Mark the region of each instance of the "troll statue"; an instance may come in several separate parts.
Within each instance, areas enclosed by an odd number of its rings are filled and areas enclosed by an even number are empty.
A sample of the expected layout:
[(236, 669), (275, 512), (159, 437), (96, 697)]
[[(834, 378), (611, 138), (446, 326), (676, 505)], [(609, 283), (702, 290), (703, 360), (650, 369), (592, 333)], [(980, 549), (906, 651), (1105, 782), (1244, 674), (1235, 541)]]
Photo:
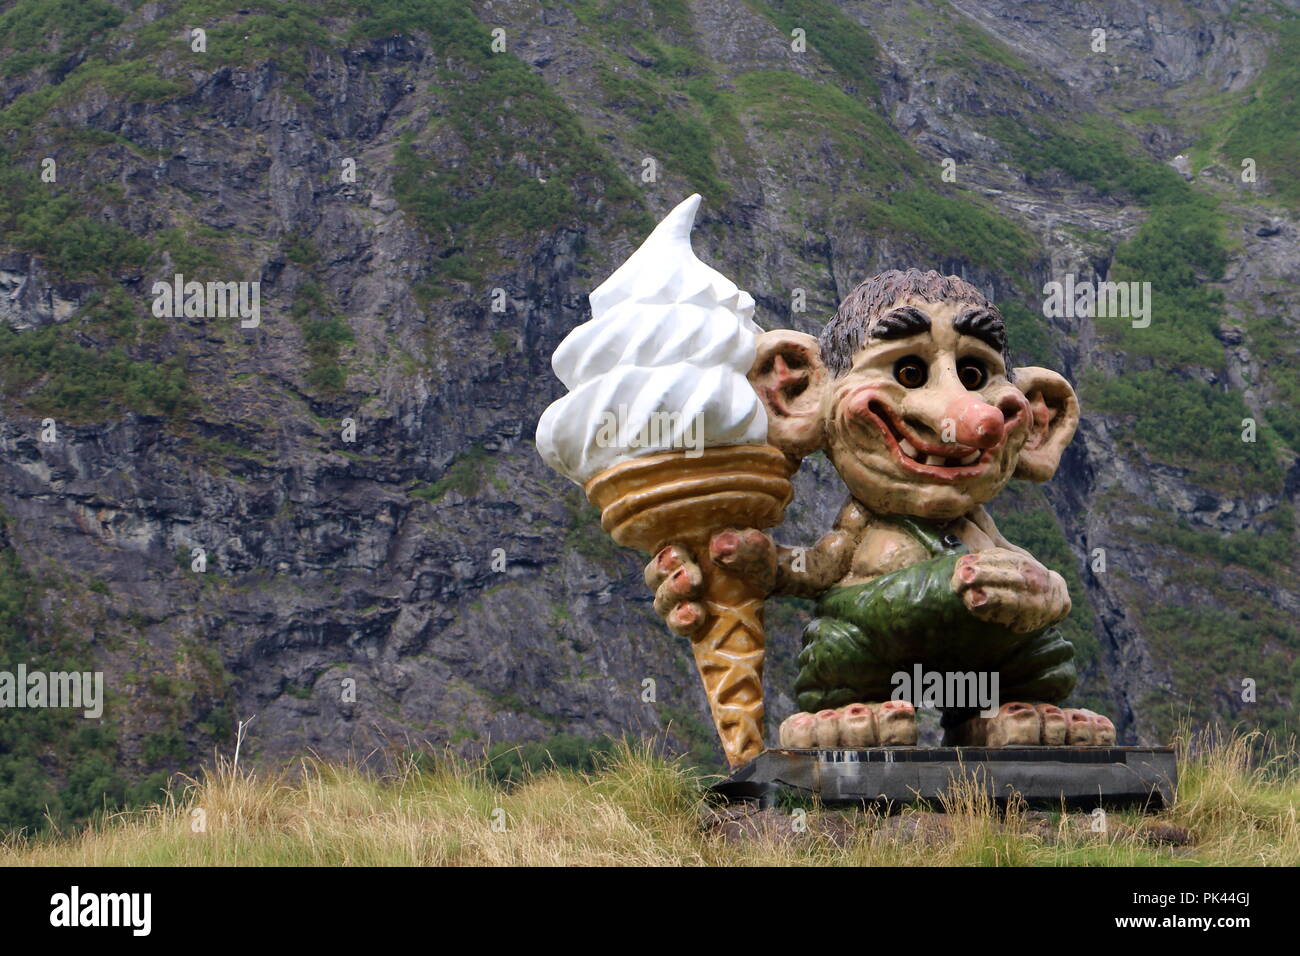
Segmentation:
[[(709, 560), (751, 580), (764, 594), (816, 599), (816, 616), (804, 630), (796, 692), (800, 712), (782, 723), (779, 742), (786, 747), (905, 745), (917, 740), (915, 708), (908, 701), (892, 700), (891, 675), (921, 666), (937, 673), (996, 671), (1003, 702), (990, 717), (966, 706), (943, 710), (944, 743), (993, 746), (1114, 744), (1116, 732), (1110, 719), (1085, 709), (1059, 707), (1076, 684), (1072, 646), (1055, 627), (1072, 609), (1064, 579), (1002, 536), (984, 507), (1012, 478), (1042, 482), (1052, 477), (1080, 419), (1076, 393), (1060, 374), (1038, 367), (1011, 369), (1004, 320), (995, 306), (973, 286), (954, 276), (908, 270), (885, 272), (858, 285), (817, 338), (789, 329), (762, 333), (749, 377), (768, 414), (768, 441), (794, 462), (821, 449), (846, 485), (847, 496), (830, 532), (809, 549), (779, 546), (760, 529), (724, 529), (709, 541)], [(705, 618), (695, 602), (701, 577), (695, 555), (672, 543), (659, 551), (646, 569), (647, 582), (656, 589), (655, 606), (675, 633), (688, 634)]]
[[(537, 425), (537, 448), (547, 464), (582, 486), (614, 540), (653, 555), (645, 573), (657, 611), (675, 633), (688, 636), (727, 758), (736, 767), (764, 749), (763, 601), (773, 594), (815, 599), (818, 613), (804, 631), (796, 693), (801, 711), (783, 723), (778, 734), (783, 747), (867, 747), (916, 743), (915, 707), (890, 691), (899, 672), (997, 675), (998, 707), (940, 701), (946, 743), (962, 745), (1114, 744), (1114, 725), (1093, 711), (1059, 707), (1076, 683), (1072, 646), (1055, 628), (1072, 606), (1063, 578), (1002, 537), (984, 507), (1013, 477), (1042, 482), (1052, 477), (1080, 419), (1077, 398), (1063, 376), (1043, 368), (1011, 369), (1004, 318), (983, 293), (957, 277), (913, 270), (884, 272), (853, 289), (819, 337), (788, 330), (763, 332), (753, 321), (754, 298), (693, 255), (690, 236), (700, 196), (679, 203), (620, 268), (591, 293), (592, 319), (572, 329), (553, 354), (552, 366), (570, 391), (547, 409)], [(822, 450), (846, 485), (847, 496), (831, 531), (810, 548), (779, 547), (763, 529), (780, 525), (793, 492), (789, 479), (805, 456)]]

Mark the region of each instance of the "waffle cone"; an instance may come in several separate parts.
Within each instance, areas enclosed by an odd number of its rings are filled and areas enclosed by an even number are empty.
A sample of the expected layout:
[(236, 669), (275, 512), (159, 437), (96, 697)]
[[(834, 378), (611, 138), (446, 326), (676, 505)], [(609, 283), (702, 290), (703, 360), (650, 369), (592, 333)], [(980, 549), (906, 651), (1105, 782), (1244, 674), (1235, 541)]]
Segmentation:
[(788, 460), (776, 449), (763, 444), (708, 448), (693, 458), (681, 451), (635, 458), (606, 470), (590, 480), (584, 488), (590, 501), (602, 510), (601, 525), (619, 543), (653, 555), (670, 543), (684, 546), (694, 555), (703, 575), (702, 601), (707, 613), (705, 624), (691, 637), (694, 656), (729, 765), (738, 767), (760, 753), (764, 748), (762, 675), (765, 649), (763, 602), (766, 596), (749, 581), (710, 561), (708, 543), (716, 532), (729, 528), (770, 528), (780, 523), (793, 493)]

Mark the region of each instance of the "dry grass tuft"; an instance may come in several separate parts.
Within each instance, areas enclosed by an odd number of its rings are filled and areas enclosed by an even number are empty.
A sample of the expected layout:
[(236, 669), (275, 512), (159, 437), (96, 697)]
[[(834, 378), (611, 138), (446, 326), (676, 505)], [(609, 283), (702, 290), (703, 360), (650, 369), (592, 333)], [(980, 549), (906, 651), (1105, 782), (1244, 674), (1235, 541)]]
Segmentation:
[[(311, 757), (279, 773), (254, 771), (222, 758), (198, 780), (181, 778), (156, 807), (108, 816), (75, 834), (33, 838), (15, 834), (0, 842), (0, 865), (466, 865), (499, 866), (563, 865), (714, 866), (773, 865), (1003, 865), (1300, 864), (1300, 778), (1294, 739), (1284, 745), (1253, 732), (1218, 735), (1208, 732), (1181, 740), (1181, 783), (1177, 805), (1160, 814), (1112, 813), (1102, 833), (1088, 814), (1031, 812), (1018, 802), (999, 808), (973, 780), (956, 785), (938, 808), (910, 807), (891, 815), (869, 810), (829, 810), (812, 803), (744, 815), (710, 805), (702, 782), (680, 763), (659, 758), (651, 745), (622, 745), (590, 776), (553, 769), (533, 773), (514, 786), (493, 782), (485, 767), (445, 753), (433, 760), (410, 757), (384, 775)], [(1191, 845), (1167, 845), (1170, 833), (1190, 835)]]

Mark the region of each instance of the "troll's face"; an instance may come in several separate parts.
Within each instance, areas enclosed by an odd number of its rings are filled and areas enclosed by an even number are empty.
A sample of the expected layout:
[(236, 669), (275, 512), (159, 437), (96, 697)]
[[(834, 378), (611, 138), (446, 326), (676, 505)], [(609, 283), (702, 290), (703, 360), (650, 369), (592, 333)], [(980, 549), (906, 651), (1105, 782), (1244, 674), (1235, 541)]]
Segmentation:
[(908, 514), (937, 519), (954, 518), (991, 499), (1013, 476), (1042, 481), (1051, 476), (1078, 422), (1078, 406), (1071, 387), (1056, 373), (1034, 367), (1012, 371), (1007, 367), (1005, 331), (1000, 313), (976, 290), (956, 278), (913, 272), (884, 274), (855, 289), (819, 341), (799, 332), (780, 331), (763, 334), (751, 379), (769, 410), (769, 440), (795, 459), (822, 447), (856, 499), (878, 513)]

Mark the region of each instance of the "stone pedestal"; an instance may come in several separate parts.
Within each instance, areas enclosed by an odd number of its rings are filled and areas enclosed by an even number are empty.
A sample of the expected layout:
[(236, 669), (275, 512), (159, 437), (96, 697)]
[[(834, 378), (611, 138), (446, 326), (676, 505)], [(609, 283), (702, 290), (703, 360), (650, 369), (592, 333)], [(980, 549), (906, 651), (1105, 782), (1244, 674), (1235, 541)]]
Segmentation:
[(1015, 791), (1032, 807), (1078, 809), (1135, 807), (1156, 810), (1172, 803), (1178, 775), (1173, 747), (1043, 747), (1015, 748), (954, 747), (824, 748), (801, 750), (766, 750), (713, 789), (728, 800), (754, 800), (770, 805), (782, 789), (816, 795), (827, 805), (863, 802), (905, 804), (926, 800), (936, 803), (956, 776), (974, 777), (996, 801), (1004, 801)]

